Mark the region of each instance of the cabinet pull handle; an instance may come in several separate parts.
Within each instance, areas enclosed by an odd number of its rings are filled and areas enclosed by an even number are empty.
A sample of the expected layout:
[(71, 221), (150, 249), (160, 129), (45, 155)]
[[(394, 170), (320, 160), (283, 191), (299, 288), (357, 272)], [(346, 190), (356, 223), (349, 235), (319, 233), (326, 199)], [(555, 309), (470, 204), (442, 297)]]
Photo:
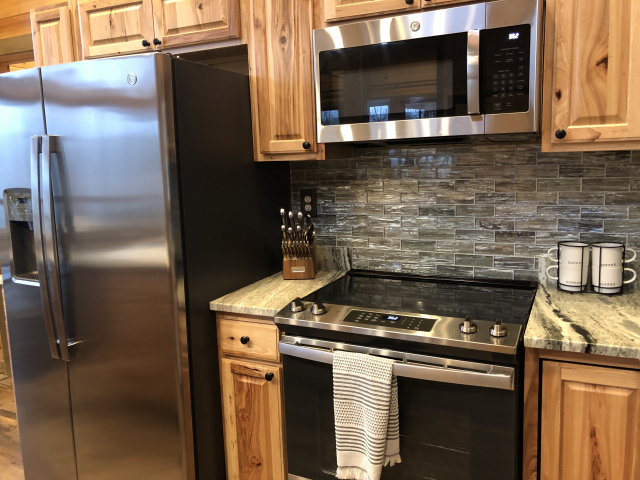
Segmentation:
[(150, 45), (149, 41), (145, 39), (143, 40), (142, 41), (142, 46), (145, 47), (149, 47)]
[(240, 340), (243, 345), (245, 345), (249, 343), (250, 339), (248, 336), (242, 336)]
[(414, 4), (414, 0), (405, 0), (405, 1), (407, 5), (412, 5)]
[(562, 129), (560, 129), (556, 131), (555, 135), (557, 139), (564, 139), (566, 136), (566, 131)]
[(154, 38), (153, 40), (153, 44), (157, 46), (161, 45), (161, 41), (157, 38)]
[(311, 145), (309, 142), (306, 141), (302, 144), (303, 148), (303, 149), (307, 150), (310, 149)]
[(273, 380), (274, 376), (274, 374), (272, 373), (268, 373), (266, 374), (265, 375), (265, 379), (270, 382), (271, 381)]

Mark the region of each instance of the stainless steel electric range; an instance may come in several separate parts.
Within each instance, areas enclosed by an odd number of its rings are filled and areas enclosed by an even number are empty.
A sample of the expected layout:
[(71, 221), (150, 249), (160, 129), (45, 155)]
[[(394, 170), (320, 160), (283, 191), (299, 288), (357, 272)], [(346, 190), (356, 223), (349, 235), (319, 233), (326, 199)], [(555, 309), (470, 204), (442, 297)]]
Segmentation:
[(332, 373), (333, 352), (339, 349), (397, 359), (394, 371), (398, 378), (399, 390), (402, 463), (383, 469), (382, 480), (515, 480), (521, 478), (523, 359), (522, 338), (536, 292), (536, 284), (531, 282), (478, 280), (412, 276), (352, 270), (348, 275), (303, 299), (297, 299), (276, 315), (275, 322), (283, 333), (279, 346), (283, 359), (288, 469), (289, 480), (327, 480), (335, 476), (336, 465)]

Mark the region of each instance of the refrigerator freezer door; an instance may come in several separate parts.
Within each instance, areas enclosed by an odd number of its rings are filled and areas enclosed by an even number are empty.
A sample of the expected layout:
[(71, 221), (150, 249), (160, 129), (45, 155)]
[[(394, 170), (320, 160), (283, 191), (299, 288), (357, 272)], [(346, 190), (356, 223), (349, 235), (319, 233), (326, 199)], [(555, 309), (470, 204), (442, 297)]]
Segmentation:
[(181, 269), (181, 252), (175, 206), (177, 201), (175, 149), (170, 57), (161, 53), (58, 65), (42, 69), (43, 96), (48, 135), (58, 136), (57, 146), (52, 153), (52, 174), (63, 315), (70, 346), (69, 374), (79, 480), (184, 480), (192, 471), (189, 464), (191, 431), (188, 368), (184, 342), (184, 292)]
[(33, 230), (32, 205), (35, 200), (31, 196), (31, 155), (32, 137), (45, 135), (41, 96), (40, 69), (32, 69), (0, 76), (0, 188), (4, 205), (0, 209), (0, 257), (15, 391), (22, 453), (26, 480), (67, 480), (76, 478), (76, 474), (67, 363), (51, 357), (56, 353), (55, 341), (50, 344), (44, 314), (48, 306), (43, 304), (35, 267), (35, 246)]

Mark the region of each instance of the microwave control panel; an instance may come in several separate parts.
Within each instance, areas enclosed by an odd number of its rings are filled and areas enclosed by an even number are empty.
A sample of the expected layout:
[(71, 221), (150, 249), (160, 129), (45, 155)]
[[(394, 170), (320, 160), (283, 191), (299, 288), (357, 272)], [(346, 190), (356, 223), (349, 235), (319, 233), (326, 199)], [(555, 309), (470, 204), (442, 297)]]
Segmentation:
[(482, 35), (484, 59), (483, 63), (484, 69), (483, 75), (484, 81), (484, 114), (494, 114), (524, 112), (529, 111), (530, 68), (531, 38), (531, 25), (525, 24), (517, 26), (483, 30)]

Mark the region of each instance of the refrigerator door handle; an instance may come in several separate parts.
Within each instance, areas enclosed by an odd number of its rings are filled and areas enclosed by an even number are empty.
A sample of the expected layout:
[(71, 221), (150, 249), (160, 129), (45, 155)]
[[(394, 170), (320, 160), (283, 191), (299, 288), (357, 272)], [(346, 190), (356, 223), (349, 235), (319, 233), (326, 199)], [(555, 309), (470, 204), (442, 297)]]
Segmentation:
[(39, 171), (40, 175), (39, 185), (40, 189), (39, 204), (42, 241), (42, 250), (45, 275), (47, 279), (49, 305), (53, 325), (57, 335), (57, 346), (62, 360), (66, 361), (70, 360), (67, 336), (65, 330), (62, 301), (57, 242), (52, 180), (52, 170), (53, 154), (57, 151), (59, 136), (43, 136), (42, 141), (42, 152)]
[(31, 183), (34, 238), (38, 278), (42, 300), (45, 325), (49, 347), (53, 358), (60, 359), (60, 354), (57, 346), (51, 306), (49, 295), (48, 281), (45, 268), (43, 246), (41, 219), (42, 198), (40, 194), (40, 160), (42, 141), (42, 136), (33, 136), (31, 139)]

